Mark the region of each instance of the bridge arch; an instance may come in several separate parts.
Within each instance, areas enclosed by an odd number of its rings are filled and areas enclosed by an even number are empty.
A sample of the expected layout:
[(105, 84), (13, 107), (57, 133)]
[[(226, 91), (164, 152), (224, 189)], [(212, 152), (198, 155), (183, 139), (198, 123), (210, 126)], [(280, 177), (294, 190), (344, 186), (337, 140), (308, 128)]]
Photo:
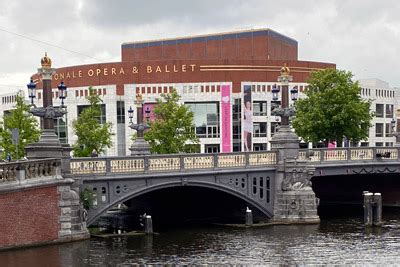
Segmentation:
[(89, 211), (89, 216), (87, 222), (87, 226), (89, 226), (93, 223), (102, 215), (111, 208), (116, 205), (124, 202), (128, 200), (139, 196), (148, 193), (159, 190), (164, 189), (175, 187), (183, 187), (187, 186), (194, 187), (200, 187), (212, 189), (219, 191), (224, 192), (241, 199), (245, 201), (255, 207), (265, 215), (269, 218), (273, 218), (272, 209), (272, 205), (266, 205), (261, 201), (254, 197), (250, 197), (243, 193), (221, 184), (212, 183), (208, 182), (196, 181), (191, 181), (187, 185), (177, 181), (173, 181), (145, 187), (128, 193), (105, 204), (100, 207), (96, 208), (91, 208)]

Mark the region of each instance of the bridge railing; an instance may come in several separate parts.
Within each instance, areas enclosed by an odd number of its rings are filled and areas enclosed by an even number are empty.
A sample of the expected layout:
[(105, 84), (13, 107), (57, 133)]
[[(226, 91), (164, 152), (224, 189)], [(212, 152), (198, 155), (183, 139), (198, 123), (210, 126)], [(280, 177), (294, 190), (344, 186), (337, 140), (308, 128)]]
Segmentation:
[(395, 147), (359, 147), (349, 148), (333, 148), (311, 149), (303, 149), (299, 151), (299, 159), (305, 160), (308, 157), (310, 161), (315, 162), (329, 162), (352, 161), (370, 161), (393, 160), (399, 160), (399, 148)]
[(208, 169), (217, 169), (241, 167), (243, 168), (251, 167), (276, 165), (276, 151), (263, 151), (261, 152), (235, 153), (207, 154), (182, 154), (160, 155), (116, 157), (98, 158), (71, 158), (71, 172), (74, 174), (96, 174), (119, 173), (137, 173), (158, 172), (181, 171)]
[(41, 178), (52, 178), (61, 177), (61, 159), (55, 159), (49, 158), (51, 159), (30, 160), (7, 162), (0, 162), (0, 185), (24, 180), (33, 180)]

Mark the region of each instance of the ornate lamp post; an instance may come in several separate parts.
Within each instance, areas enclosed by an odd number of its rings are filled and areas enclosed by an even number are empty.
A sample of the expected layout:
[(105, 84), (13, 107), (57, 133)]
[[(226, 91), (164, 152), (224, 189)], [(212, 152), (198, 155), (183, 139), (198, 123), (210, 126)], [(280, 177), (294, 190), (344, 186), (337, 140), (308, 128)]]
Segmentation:
[(54, 108), (52, 101), (52, 90), (51, 86), (52, 76), (55, 72), (55, 68), (51, 68), (51, 60), (46, 54), (41, 60), (41, 68), (38, 69), (38, 74), (42, 76), (43, 92), (43, 107), (36, 107), (34, 103), (36, 85), (31, 78), (30, 84), (27, 84), (31, 106), (30, 113), (41, 118), (42, 123), (42, 133), (39, 142), (30, 145), (26, 147), (27, 157), (30, 158), (47, 158), (51, 157), (55, 158), (59, 158), (63, 157), (63, 150), (68, 150), (61, 145), (54, 129), (54, 119), (64, 116), (66, 112), (64, 104), (64, 100), (66, 96), (66, 87), (63, 82), (58, 86), (59, 92), (59, 96), (61, 100), (61, 108)]
[(392, 132), (391, 132), (394, 137), (395, 137), (395, 141), (394, 146), (400, 146), (400, 132), (397, 132), (396, 127), (396, 122), (394, 118), (392, 118), (391, 125)]
[[(285, 64), (281, 69), (278, 77), (278, 81), (281, 85), (282, 96), (281, 106), (276, 108), (272, 111), (272, 115), (281, 116), (281, 125), (278, 130), (271, 139), (272, 150), (276, 150), (278, 165), (276, 188), (276, 201), (274, 209), (274, 220), (279, 221), (318, 223), (319, 219), (317, 212), (317, 200), (311, 186), (311, 178), (314, 174), (315, 168), (308, 166), (306, 161), (302, 160), (298, 160), (299, 150), (299, 139), (295, 132), (290, 129), (289, 120), (295, 113), (294, 108), (289, 106), (289, 84), (293, 78), (290, 74), (290, 70)], [(290, 96), (293, 101), (297, 100), (298, 91), (296, 86), (290, 90)], [(273, 100), (278, 101), (279, 89), (275, 86), (273, 93)]]
[[(135, 104), (137, 108), (136, 114), (137, 116), (137, 122), (135, 125), (132, 120), (134, 113), (134, 111), (131, 106), (128, 111), (128, 115), (130, 120), (130, 124), (129, 127), (137, 131), (137, 136), (130, 148), (132, 157), (134, 155), (145, 155), (150, 154), (150, 146), (146, 140), (144, 140), (144, 130), (149, 128), (148, 124), (143, 122), (143, 102), (141, 94), (137, 94), (136, 97)], [(145, 112), (146, 112), (146, 120), (148, 120), (150, 116), (150, 110), (148, 107)]]

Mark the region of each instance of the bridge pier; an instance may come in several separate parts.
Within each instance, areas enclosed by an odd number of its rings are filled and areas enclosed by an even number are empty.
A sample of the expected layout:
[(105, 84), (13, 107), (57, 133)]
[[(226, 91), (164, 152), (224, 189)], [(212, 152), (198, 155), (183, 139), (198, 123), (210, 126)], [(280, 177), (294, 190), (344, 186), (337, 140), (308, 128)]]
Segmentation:
[(299, 140), (297, 135), (291, 131), (290, 127), (287, 125), (281, 127), (271, 140), (272, 145), (272, 149), (278, 151), (275, 191), (275, 196), (273, 221), (285, 223), (319, 223), (320, 219), (317, 213), (317, 209), (319, 202), (314, 193), (311, 186), (311, 179), (315, 172), (315, 168), (309, 165), (307, 161), (302, 160), (298, 160), (299, 148)]
[(42, 160), (32, 160), (0, 164), (1, 173), (0, 194), (0, 216), (5, 219), (0, 220), (0, 250), (19, 247), (33, 246), (60, 242), (64, 242), (88, 238), (89, 234), (84, 219), (78, 193), (70, 188), (73, 183), (73, 179), (65, 178), (61, 176), (61, 159), (44, 159)]

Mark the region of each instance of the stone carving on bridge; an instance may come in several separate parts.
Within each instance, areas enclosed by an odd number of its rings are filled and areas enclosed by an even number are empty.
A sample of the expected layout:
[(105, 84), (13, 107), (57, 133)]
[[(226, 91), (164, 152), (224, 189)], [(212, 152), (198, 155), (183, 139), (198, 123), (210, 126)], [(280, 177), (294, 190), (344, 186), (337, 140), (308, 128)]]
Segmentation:
[(46, 107), (35, 107), (31, 108), (29, 112), (36, 116), (47, 119), (55, 119), (61, 117), (63, 117), (67, 112), (67, 111), (60, 108), (54, 108), (54, 107), (50, 105)]
[(315, 171), (315, 167), (306, 166), (302, 167), (298, 166), (298, 167), (291, 168), (286, 171), (282, 182), (282, 190), (285, 191), (311, 190), (311, 179)]

